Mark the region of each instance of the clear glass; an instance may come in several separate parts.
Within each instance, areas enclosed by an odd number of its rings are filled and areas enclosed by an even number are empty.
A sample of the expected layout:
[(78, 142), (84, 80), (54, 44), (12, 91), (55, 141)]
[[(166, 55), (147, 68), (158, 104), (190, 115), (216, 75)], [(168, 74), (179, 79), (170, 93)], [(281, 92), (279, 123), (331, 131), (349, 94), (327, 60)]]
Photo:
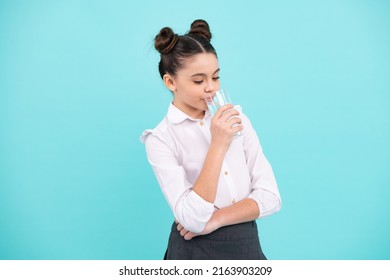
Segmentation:
[[(206, 95), (206, 96), (205, 100), (208, 108), (212, 116), (214, 116), (214, 115), (219, 108), (227, 104), (233, 104), (231, 101), (229, 94), (226, 91), (222, 90), (217, 91), (213, 97), (211, 94)], [(235, 132), (235, 136), (240, 136), (242, 135), (241, 131)]]

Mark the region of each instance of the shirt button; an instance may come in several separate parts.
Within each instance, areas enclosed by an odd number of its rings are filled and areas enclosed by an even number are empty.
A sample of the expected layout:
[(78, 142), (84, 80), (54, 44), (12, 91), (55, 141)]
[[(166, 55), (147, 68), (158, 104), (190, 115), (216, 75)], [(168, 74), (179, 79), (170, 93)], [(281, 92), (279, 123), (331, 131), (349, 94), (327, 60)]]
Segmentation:
[(223, 173), (226, 175), (228, 175), (228, 172), (226, 171)]
[(201, 120), (199, 124), (201, 125), (199, 126), (201, 126), (205, 125), (204, 124), (203, 120), (202, 122)]

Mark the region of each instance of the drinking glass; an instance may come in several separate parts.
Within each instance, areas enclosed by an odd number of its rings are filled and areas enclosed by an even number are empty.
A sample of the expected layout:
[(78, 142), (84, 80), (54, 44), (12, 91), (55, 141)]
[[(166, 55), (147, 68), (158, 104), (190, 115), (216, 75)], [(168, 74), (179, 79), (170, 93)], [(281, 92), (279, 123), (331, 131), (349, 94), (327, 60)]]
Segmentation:
[[(229, 94), (226, 91), (222, 90), (217, 91), (213, 97), (211, 94), (207, 95), (206, 96), (205, 100), (208, 108), (212, 116), (213, 116), (220, 107), (225, 105), (228, 104), (232, 104)], [(242, 135), (241, 131), (235, 132), (235, 136), (240, 136)], [(236, 123), (235, 126), (237, 125)]]

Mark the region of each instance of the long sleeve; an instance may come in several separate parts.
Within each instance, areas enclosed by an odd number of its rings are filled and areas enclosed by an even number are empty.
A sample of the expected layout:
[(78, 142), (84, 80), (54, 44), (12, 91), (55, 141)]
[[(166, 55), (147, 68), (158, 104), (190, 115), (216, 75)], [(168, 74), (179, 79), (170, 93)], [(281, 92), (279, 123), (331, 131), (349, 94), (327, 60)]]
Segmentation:
[(248, 118), (246, 116), (243, 122), (245, 123), (244, 136), (244, 150), (248, 168), (250, 172), (252, 190), (249, 196), (257, 202), (260, 210), (260, 216), (257, 218), (262, 218), (274, 214), (280, 210), (282, 204), (280, 194), (278, 188), (271, 165), (265, 157), (257, 135)]
[(152, 167), (162, 191), (170, 207), (174, 214), (176, 220), (184, 226), (188, 230), (197, 234), (202, 231), (214, 211), (214, 205), (206, 201), (198, 195), (192, 189), (192, 184), (188, 181), (184, 167), (180, 165), (178, 160), (172, 148), (162, 139), (151, 133), (144, 138), (148, 160)]

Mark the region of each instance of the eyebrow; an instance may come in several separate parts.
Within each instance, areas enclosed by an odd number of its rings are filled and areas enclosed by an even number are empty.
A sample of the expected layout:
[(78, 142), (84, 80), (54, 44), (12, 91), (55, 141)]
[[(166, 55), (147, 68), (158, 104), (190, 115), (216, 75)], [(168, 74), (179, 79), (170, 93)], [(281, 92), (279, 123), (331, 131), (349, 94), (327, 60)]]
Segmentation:
[[(191, 75), (191, 77), (198, 76), (208, 76), (204, 73), (198, 73)], [(220, 71), (220, 68), (219, 68), (211, 75), (213, 75)]]

